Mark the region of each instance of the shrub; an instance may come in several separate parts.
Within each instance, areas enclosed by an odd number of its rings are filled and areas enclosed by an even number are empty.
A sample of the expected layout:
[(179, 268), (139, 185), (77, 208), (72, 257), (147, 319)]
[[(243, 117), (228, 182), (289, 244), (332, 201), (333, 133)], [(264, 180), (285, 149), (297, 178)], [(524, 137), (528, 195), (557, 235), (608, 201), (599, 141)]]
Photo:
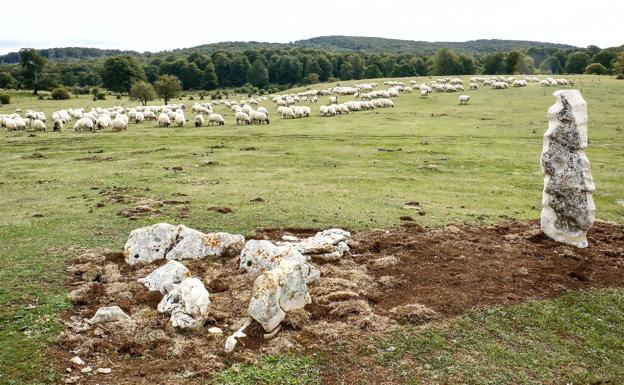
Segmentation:
[(608, 70), (605, 66), (599, 63), (592, 63), (585, 67), (585, 73), (588, 74), (597, 74), (599, 75), (606, 74)]
[(616, 77), (616, 79), (621, 80), (623, 80), (624, 78), (624, 74), (622, 73), (618, 74)]
[(116, 97), (117, 101), (118, 100), (122, 98), (122, 95), (121, 94), (117, 94)]
[(64, 87), (57, 87), (52, 90), (51, 94), (51, 98), (54, 100), (66, 100), (71, 98), (70, 94), (66, 88)]
[(95, 96), (95, 100), (106, 100), (106, 93), (104, 92), (100, 92)]
[(43, 95), (39, 95), (38, 98), (38, 100), (44, 100), (44, 96)]
[(192, 95), (188, 97), (188, 100), (192, 100), (190, 101), (194, 100), (194, 98)]
[(10, 102), (10, 95), (9, 95), (5, 93), (0, 93), (0, 104), (9, 104)]

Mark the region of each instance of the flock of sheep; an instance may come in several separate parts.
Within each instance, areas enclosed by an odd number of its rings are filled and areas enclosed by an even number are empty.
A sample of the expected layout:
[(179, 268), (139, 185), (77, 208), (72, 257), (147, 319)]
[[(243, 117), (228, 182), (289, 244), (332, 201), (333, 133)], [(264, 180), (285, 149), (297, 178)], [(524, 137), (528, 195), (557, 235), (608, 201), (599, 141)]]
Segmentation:
[[(352, 112), (382, 108), (395, 107), (391, 98), (399, 97), (401, 93), (411, 93), (419, 89), (421, 98), (425, 98), (433, 92), (454, 92), (465, 91), (462, 79), (446, 77), (433, 80), (428, 83), (420, 83), (412, 79), (409, 86), (399, 81), (387, 81), (383, 83), (386, 89), (378, 89), (379, 83), (364, 83), (351, 86), (340, 86), (324, 89), (310, 89), (294, 94), (274, 95), (270, 99), (276, 108), (277, 116), (286, 119), (297, 119), (312, 116), (312, 108), (304, 103), (317, 103), (320, 97), (328, 96), (328, 104), (320, 105), (318, 110), (321, 117), (329, 117), (348, 114)], [(73, 127), (75, 131), (92, 131), (110, 128), (114, 131), (126, 130), (130, 123), (140, 124), (146, 121), (156, 121), (159, 127), (168, 127), (172, 125), (183, 128), (187, 122), (184, 103), (155, 106), (140, 106), (128, 108), (117, 106), (108, 108), (94, 107), (87, 111), (82, 108), (63, 109), (52, 113), (53, 131), (60, 131), (68, 123), (75, 120)], [(214, 112), (214, 108), (220, 106), (233, 112), (237, 125), (260, 124), (270, 124), (269, 111), (258, 103), (269, 99), (266, 95), (239, 101), (231, 100), (194, 103), (190, 110), (195, 114), (194, 122), (195, 128), (207, 125), (225, 125), (225, 119), (222, 114)], [(470, 78), (469, 90), (477, 90), (481, 87), (490, 87), (494, 89), (506, 89), (510, 87), (525, 87), (530, 83), (539, 83), (544, 87), (574, 84), (572, 80), (548, 78), (541, 80), (537, 77), (528, 76), (523, 79), (501, 76), (479, 76)], [(22, 110), (18, 109), (12, 114), (0, 114), (0, 126), (12, 131), (30, 128), (36, 131), (45, 131), (47, 127), (46, 113), (28, 110), (22, 115)], [(459, 95), (459, 104), (469, 104), (470, 95)], [(351, 97), (355, 100), (339, 101), (343, 97)]]

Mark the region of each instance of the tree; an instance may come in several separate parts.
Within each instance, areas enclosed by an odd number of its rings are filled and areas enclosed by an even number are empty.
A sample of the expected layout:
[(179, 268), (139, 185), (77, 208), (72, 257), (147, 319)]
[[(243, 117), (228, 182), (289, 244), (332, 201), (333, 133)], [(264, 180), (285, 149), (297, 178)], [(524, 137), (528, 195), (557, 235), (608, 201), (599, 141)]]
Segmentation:
[(407, 63), (402, 63), (394, 68), (394, 71), (392, 75), (395, 77), (404, 77), (413, 76), (414, 74), (414, 70), (412, 66), (411, 66)]
[(583, 73), (588, 64), (591, 62), (591, 57), (585, 52), (575, 52), (568, 55), (566, 62), (566, 72), (574, 74)]
[(624, 51), (622, 51), (613, 59), (612, 63), (612, 67), (615, 73), (618, 74), (624, 74)]
[(139, 81), (134, 84), (131, 89), (129, 95), (131, 99), (139, 100), (144, 107), (148, 102), (152, 100), (156, 97), (156, 91), (152, 85), (143, 81)]
[(161, 75), (155, 83), (154, 86), (156, 92), (160, 98), (164, 99), (165, 105), (167, 105), (169, 100), (178, 96), (182, 89), (181, 82), (176, 76), (172, 75)]
[(70, 94), (68, 90), (64, 87), (58, 87), (54, 89), (53, 89), (51, 93), (51, 96), (53, 100), (66, 100), (71, 98)]
[(446, 48), (442, 48), (437, 51), (433, 59), (433, 66), (432, 71), (434, 75), (453, 75), (461, 73), (461, 63), (457, 54), (453, 50)]
[(505, 56), (503, 52), (498, 52), (485, 57), (483, 63), (484, 69), (484, 73), (492, 75), (501, 74), (505, 73), (506, 69), (506, 65)]
[(286, 55), (280, 57), (276, 64), (277, 64), (277, 79), (278, 83), (282, 84), (286, 84), (290, 83), (295, 84), (300, 82), (302, 78), (301, 71), (302, 73), (302, 66), (300, 62), (296, 57), (290, 55)]
[(304, 77), (303, 82), (305, 84), (315, 84), (320, 82), (320, 76), (316, 73), (309, 73)]
[(202, 83), (203, 72), (199, 68), (193, 61), (192, 63), (188, 63), (183, 67), (179, 77), (182, 83), (184, 89), (197, 89), (201, 87)]
[(120, 55), (122, 56), (111, 57), (105, 61), (102, 74), (102, 84), (108, 89), (115, 92), (129, 92), (133, 84), (138, 81), (146, 79), (145, 72), (140, 64), (132, 57), (128, 55)]
[(212, 90), (217, 88), (218, 84), (218, 80), (214, 64), (210, 62), (204, 67), (203, 78), (203, 83), (202, 88), (208, 90)]
[(553, 74), (560, 74), (563, 70), (563, 69), (558, 58), (554, 56), (550, 56), (544, 60), (540, 68), (545, 71), (549, 72)]
[(377, 65), (373, 64), (368, 66), (366, 66), (364, 72), (363, 77), (367, 79), (372, 79), (379, 78), (383, 77), (383, 74)]
[(40, 78), (41, 73), (46, 64), (46, 59), (39, 55), (35, 49), (25, 48), (19, 50), (20, 62), (22, 69), (22, 76), (26, 87), (33, 89), (33, 95), (37, 95), (38, 93)]
[(317, 63), (320, 69), (319, 76), (321, 81), (327, 81), (332, 75), (332, 65), (331, 63), (325, 55), (320, 55), (317, 59)]
[(587, 74), (596, 74), (600, 75), (604, 74), (608, 71), (606, 67), (599, 63), (592, 63), (587, 66), (586, 67), (584, 72)]
[(599, 63), (601, 64), (608, 69), (612, 68), (612, 63), (613, 59), (617, 56), (617, 52), (613, 49), (605, 49), (600, 51), (593, 56), (592, 61), (595, 63)]
[(351, 63), (347, 61), (344, 61), (340, 67), (340, 69), (339, 76), (341, 80), (349, 80), (353, 79), (353, 67)]
[(462, 54), (458, 56), (460, 57), (459, 58), (461, 70), (458, 74), (475, 74), (477, 71), (476, 63), (472, 57)]
[(0, 88), (7, 89), (9, 89), (16, 88), (17, 84), (15, 79), (10, 73), (6, 72), (0, 72)]
[(353, 79), (362, 79), (362, 78), (364, 71), (365, 66), (364, 65), (364, 61), (360, 55), (352, 55), (349, 59), (349, 61), (352, 67), (352, 73)]
[(268, 70), (263, 61), (257, 58), (249, 69), (246, 76), (247, 82), (257, 87), (262, 88), (266, 88), (269, 82)]
[(246, 83), (247, 75), (248, 71), (251, 66), (246, 56), (242, 55), (236, 55), (231, 61), (230, 65), (229, 78), (229, 84), (235, 86), (241, 86)]

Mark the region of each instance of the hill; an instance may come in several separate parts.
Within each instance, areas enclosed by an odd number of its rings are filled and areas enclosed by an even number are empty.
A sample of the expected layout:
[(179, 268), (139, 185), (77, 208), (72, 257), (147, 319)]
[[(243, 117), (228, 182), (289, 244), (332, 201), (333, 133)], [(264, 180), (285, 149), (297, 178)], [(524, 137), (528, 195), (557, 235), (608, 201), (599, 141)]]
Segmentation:
[(576, 48), (571, 45), (533, 41), (511, 40), (488, 39), (474, 40), (463, 42), (436, 42), (390, 39), (374, 37), (344, 36), (323, 36), (309, 39), (296, 41), (294, 45), (301, 47), (335, 50), (343, 50), (377, 52), (431, 54), (441, 48), (451, 48), (460, 51), (476, 54), (484, 54), (501, 51), (508, 51), (518, 49), (527, 49), (531, 47), (556, 48), (559, 49)]
[[(140, 53), (136, 51), (75, 47), (52, 48), (39, 50), (40, 54), (51, 61), (70, 61), (90, 59), (125, 54), (140, 56), (149, 56), (154, 54), (173, 53), (189, 54), (196, 52), (211, 53), (217, 51), (241, 52), (246, 50), (265, 49), (309, 48), (333, 51), (381, 52), (399, 54), (407, 53), (412, 54), (429, 55), (441, 48), (450, 48), (460, 51), (477, 55), (501, 51), (508, 51), (516, 49), (527, 49), (531, 47), (556, 48), (576, 48), (570, 45), (543, 42), (489, 39), (485, 40), (475, 40), (463, 42), (431, 42), (381, 38), (375, 37), (341, 36), (323, 36), (287, 43), (277, 43), (250, 41), (246, 42), (235, 41), (206, 44), (193, 47), (156, 52), (148, 52)], [(19, 52), (12, 52), (0, 56), (0, 63), (10, 64), (19, 62)]]

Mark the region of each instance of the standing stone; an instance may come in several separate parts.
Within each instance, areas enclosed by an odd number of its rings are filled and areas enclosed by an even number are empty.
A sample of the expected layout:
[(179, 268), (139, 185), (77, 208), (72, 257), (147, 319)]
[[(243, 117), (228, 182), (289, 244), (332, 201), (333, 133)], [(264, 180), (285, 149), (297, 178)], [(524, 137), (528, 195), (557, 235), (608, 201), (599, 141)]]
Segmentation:
[(589, 163), (584, 151), (588, 144), (587, 121), (587, 105), (578, 90), (560, 90), (555, 92), (556, 102), (548, 111), (549, 128), (544, 135), (541, 168), (545, 177), (542, 202), (543, 208), (541, 215), (541, 229), (549, 237), (557, 241), (582, 248), (588, 246), (586, 232), (594, 224), (595, 205), (592, 196), (595, 186), (590, 172)]

